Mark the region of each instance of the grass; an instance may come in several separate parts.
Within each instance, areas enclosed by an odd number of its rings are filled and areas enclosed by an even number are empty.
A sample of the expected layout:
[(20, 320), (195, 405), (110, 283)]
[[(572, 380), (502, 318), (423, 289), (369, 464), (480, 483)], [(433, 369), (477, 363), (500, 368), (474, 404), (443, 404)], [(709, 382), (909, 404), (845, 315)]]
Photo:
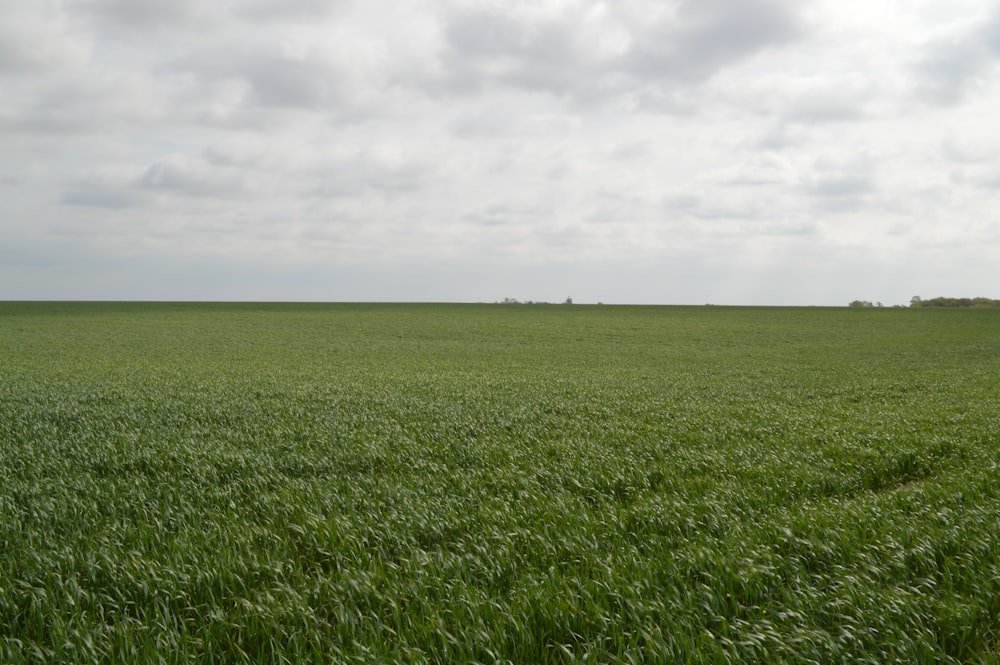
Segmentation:
[(93, 303), (0, 303), (0, 663), (467, 662), (1000, 663), (1000, 362), (1000, 313), (992, 311), (572, 306)]

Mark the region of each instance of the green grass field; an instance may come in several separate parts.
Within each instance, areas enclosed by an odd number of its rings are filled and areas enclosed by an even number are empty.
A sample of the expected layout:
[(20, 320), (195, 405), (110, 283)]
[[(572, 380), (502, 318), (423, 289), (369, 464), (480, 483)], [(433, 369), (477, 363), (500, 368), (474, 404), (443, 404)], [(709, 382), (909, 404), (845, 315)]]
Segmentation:
[(1000, 663), (1000, 311), (982, 310), (463, 305), (0, 303), (0, 663), (466, 662), (739, 663)]

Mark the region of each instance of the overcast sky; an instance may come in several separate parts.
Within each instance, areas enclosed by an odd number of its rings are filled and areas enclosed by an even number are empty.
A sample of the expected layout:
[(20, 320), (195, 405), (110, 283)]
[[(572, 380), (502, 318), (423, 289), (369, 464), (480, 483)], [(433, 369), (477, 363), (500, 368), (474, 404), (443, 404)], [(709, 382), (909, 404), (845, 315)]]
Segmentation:
[(843, 305), (856, 298), (907, 305), (911, 296), (1000, 296), (1000, 4), (974, 0), (220, 0), (6, 0), (0, 7), (0, 299), (80, 299), (494, 301), (506, 298), (577, 302)]

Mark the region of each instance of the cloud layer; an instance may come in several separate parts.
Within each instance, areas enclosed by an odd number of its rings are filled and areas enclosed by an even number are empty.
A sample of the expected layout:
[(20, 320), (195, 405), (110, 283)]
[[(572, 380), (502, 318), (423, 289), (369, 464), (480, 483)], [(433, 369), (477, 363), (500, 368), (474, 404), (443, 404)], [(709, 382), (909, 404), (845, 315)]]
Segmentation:
[(995, 297), (1000, 174), (995, 114), (1000, 102), (1000, 7), (976, 1), (620, 0), (483, 1), (262, 0), (207, 3), (190, 0), (54, 0), (44, 3), (18, 1), (0, 11), (0, 82), (5, 92), (0, 119), (0, 298), (143, 298), (464, 300), (537, 299), (620, 302), (707, 302), (767, 304), (841, 304), (857, 298), (903, 303), (916, 293)]

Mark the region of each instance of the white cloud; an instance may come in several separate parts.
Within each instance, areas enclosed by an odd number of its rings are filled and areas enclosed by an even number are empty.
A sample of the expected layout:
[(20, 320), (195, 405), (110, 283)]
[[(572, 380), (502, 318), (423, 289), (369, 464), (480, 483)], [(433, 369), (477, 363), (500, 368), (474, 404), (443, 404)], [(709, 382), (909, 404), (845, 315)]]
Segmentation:
[(586, 103), (627, 99), (633, 103), (645, 101), (648, 107), (671, 109), (672, 88), (694, 85), (769, 48), (780, 47), (802, 36), (803, 27), (795, 6), (775, 0), (755, 0), (735, 3), (724, 0), (681, 0), (673, 4), (639, 1), (610, 3), (581, 0), (577, 2), (494, 5), (481, 4), (455, 12), (444, 19), (445, 46), (441, 61), (441, 75), (447, 91), (474, 95), (498, 85), (567, 98)]
[(88, 57), (92, 47), (93, 37), (84, 31), (77, 30), (58, 2), (14, 2), (4, 7), (0, 27), (0, 74), (19, 74), (37, 75), (48, 71), (72, 67)]
[[(450, 299), (565, 298), (569, 280), (585, 285), (604, 301), (803, 303), (813, 283), (816, 304), (838, 304), (859, 297), (889, 301), (932, 289), (904, 286), (936, 275), (974, 291), (989, 277), (985, 257), (997, 251), (995, 110), (1000, 102), (1000, 10), (979, 0), (826, 0), (807, 4), (775, 0), (517, 0), (421, 0), (411, 3), (327, 1), (53, 0), (43, 3), (18, 2), (0, 11), (0, 189), (0, 245), (22, 257), (0, 297), (59, 296), (116, 297), (109, 274), (145, 262), (160, 268), (139, 271), (128, 297), (192, 297), (194, 278), (174, 286), (170, 266), (199, 265), (189, 273), (213, 277), (219, 297), (323, 297), (316, 283), (353, 284), (354, 291), (331, 290), (330, 298)], [(872, 281), (885, 280), (887, 293), (873, 294)], [(272, 280), (246, 278), (251, 265)], [(663, 278), (674, 290), (649, 287)]]
[(670, 13), (649, 21), (643, 16), (633, 16), (634, 23), (633, 41), (628, 52), (627, 63), (639, 74), (657, 79), (703, 80), (722, 68), (732, 65), (767, 48), (782, 46), (802, 36), (802, 29), (797, 12), (798, 3), (787, 3), (780, 0), (750, 0), (743, 2), (731, 2), (727, 0), (681, 0)]
[(972, 90), (984, 84), (986, 78), (995, 78), (1000, 71), (1000, 8), (993, 8), (991, 12), (963, 21), (947, 25), (933, 34), (923, 46), (915, 61), (916, 89), (921, 98), (933, 103), (946, 105), (958, 103)]

